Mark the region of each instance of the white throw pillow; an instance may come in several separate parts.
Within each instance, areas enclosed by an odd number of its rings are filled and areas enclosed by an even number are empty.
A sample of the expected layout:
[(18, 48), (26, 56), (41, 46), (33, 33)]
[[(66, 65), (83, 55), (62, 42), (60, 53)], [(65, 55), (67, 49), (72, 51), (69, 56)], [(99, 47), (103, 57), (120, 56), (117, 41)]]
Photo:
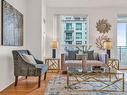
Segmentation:
[(37, 64), (33, 56), (31, 55), (23, 54), (23, 59), (27, 62), (33, 64)]

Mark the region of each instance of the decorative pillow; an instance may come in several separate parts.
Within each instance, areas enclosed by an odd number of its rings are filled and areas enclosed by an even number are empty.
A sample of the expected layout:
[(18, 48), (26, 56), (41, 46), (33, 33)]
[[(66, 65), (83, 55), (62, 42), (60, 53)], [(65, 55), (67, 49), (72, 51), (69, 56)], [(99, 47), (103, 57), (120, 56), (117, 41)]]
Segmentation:
[(88, 58), (86, 59), (90, 60), (94, 60), (94, 54), (93, 56), (94, 51), (86, 51), (83, 53), (88, 55)]
[(37, 64), (33, 56), (31, 55), (23, 54), (23, 59), (27, 62), (33, 64)]
[(76, 60), (76, 53), (77, 55), (78, 51), (68, 51), (68, 58), (66, 59), (71, 60)]
[(82, 58), (83, 54), (76, 54), (76, 60), (82, 60)]
[(100, 53), (99, 56), (99, 61), (104, 62), (102, 63), (107, 63), (107, 61), (108, 55), (104, 53)]

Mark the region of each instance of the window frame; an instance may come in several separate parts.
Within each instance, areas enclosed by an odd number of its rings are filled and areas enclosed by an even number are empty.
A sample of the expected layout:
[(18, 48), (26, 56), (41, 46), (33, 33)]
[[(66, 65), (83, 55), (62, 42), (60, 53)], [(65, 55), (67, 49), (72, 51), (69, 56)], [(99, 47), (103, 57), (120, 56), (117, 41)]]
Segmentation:
[[(83, 32), (76, 32), (76, 39), (82, 39), (82, 33)], [(79, 38), (79, 35), (78, 34), (81, 34)]]
[[(62, 48), (62, 45), (65, 45), (65, 41), (64, 38), (65, 38), (65, 34), (63, 30), (62, 24), (67, 23), (64, 20), (62, 20), (62, 17), (64, 17), (64, 16), (79, 16), (84, 18), (83, 20), (85, 21), (85, 26), (82, 27), (86, 27), (86, 29), (83, 29), (84, 32), (87, 32), (86, 37), (87, 37), (87, 39), (84, 39), (84, 42), (82, 42), (83, 45), (85, 44), (85, 45), (91, 45), (89, 44), (89, 37), (91, 36), (89, 35), (89, 17), (88, 14), (77, 14), (77, 15), (76, 14), (72, 14), (70, 15), (70, 14), (58, 14), (59, 22), (60, 23), (60, 28), (59, 27), (57, 33), (59, 34), (59, 31), (62, 31), (60, 32), (60, 37), (59, 38), (60, 38), (60, 40), (63, 42), (60, 42), (61, 44), (60, 46)], [(73, 26), (75, 26), (75, 25), (72, 25), (73, 30), (75, 30)], [(87, 41), (87, 44), (85, 44), (85, 41)], [(82, 34), (82, 38), (84, 34)], [(79, 32), (78, 30), (75, 31)], [(72, 43), (72, 44), (75, 44), (75, 43)], [(75, 40), (73, 39), (73, 40)], [(63, 22), (62, 21), (63, 21)], [(63, 22), (64, 22), (64, 23)], [(64, 35), (64, 36), (63, 35)], [(75, 38), (75, 37), (74, 38)]]
[[(66, 30), (72, 30), (74, 28), (72, 27), (72, 23), (66, 23)], [(68, 24), (69, 26), (67, 27)], [(71, 29), (70, 26), (71, 26)], [(69, 24), (70, 24), (70, 25)]]
[[(81, 22), (80, 24), (79, 22), (75, 24), (76, 26), (75, 25), (75, 30), (82, 31), (83, 31), (82, 28), (83, 26)], [(79, 24), (78, 26), (77, 28), (77, 24)], [(81, 26), (79, 25), (81, 24)], [(80, 27), (79, 28), (79, 26), (80, 26)]]

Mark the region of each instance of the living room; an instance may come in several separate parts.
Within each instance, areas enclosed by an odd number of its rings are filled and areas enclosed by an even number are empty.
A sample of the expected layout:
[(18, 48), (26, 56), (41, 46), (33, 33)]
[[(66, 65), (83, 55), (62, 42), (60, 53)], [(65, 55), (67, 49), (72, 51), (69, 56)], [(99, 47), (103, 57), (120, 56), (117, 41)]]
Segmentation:
[[(43, 95), (51, 95), (50, 94), (45, 92), (49, 90), (47, 88), (52, 84), (48, 84), (53, 77), (53, 76), (57, 76), (61, 75), (61, 71), (58, 73), (47, 73), (46, 78), (46, 80), (43, 80), (43, 74), (41, 80), (40, 88), (38, 88), (37, 84), (38, 78), (36, 77), (31, 77), (31, 76), (26, 79), (23, 77), (19, 77), (19, 79), (17, 85), (18, 86), (14, 86), (15, 82), (14, 69), (14, 62), (12, 52), (12, 50), (19, 50), (26, 49), (30, 51), (34, 56), (35, 58), (39, 59), (45, 63), (47, 58), (47, 60), (52, 59), (52, 53), (55, 54), (56, 59), (58, 59), (60, 66), (62, 66), (61, 63), (61, 53), (65, 53), (64, 48), (65, 45), (63, 36), (62, 31), (63, 28), (61, 23), (62, 23), (61, 17), (63, 16), (72, 17), (79, 17), (87, 19), (87, 31), (87, 44), (84, 45), (91, 46), (93, 47), (89, 48), (95, 51), (93, 52), (103, 53), (107, 53), (105, 49), (102, 47), (101, 49), (98, 45), (102, 45), (102, 43), (97, 42), (97, 38), (98, 40), (99, 36), (104, 35), (110, 39), (112, 43), (112, 48), (110, 48), (110, 51), (111, 59), (118, 59), (119, 61), (119, 67), (120, 71), (125, 73), (124, 75), (125, 79), (123, 80), (126, 80), (126, 68), (127, 68), (126, 61), (127, 63), (126, 56), (126, 50), (127, 52), (126, 45), (127, 38), (126, 33), (127, 26), (126, 28), (127, 21), (127, 1), (123, 0), (118, 1), (114, 0), (59, 0), (4, 0), (6, 1), (21, 13), (23, 14), (23, 45), (21, 46), (10, 46), (4, 45), (1, 43), (0, 55), (0, 76), (1, 74), (0, 81), (0, 95), (36, 95), (34, 94)], [(110, 25), (109, 30), (105, 32), (101, 33), (101, 32), (97, 30), (97, 24), (98, 22), (104, 20), (102, 19), (106, 20), (106, 24)], [(55, 53), (53, 50), (50, 43), (53, 41), (57, 41), (57, 45), (55, 51)], [(114, 94), (116, 95), (126, 95), (126, 81), (124, 83), (125, 88), (124, 92), (120, 92)], [(119, 30), (118, 23), (124, 23), (125, 25), (125, 31), (123, 29)], [(58, 95), (63, 95), (68, 92), (61, 93), (59, 91)], [(81, 94), (77, 93), (68, 93), (71, 94), (82, 95), (82, 92)], [(84, 91), (84, 94), (88, 95), (92, 95), (86, 91), (86, 94)], [(75, 43), (71, 45), (74, 47), (77, 48), (77, 47)], [(96, 91), (92, 93), (92, 91), (89, 91), (94, 95), (95, 95)], [(1, 42), (4, 41), (2, 39), (2, 34), (1, 36)], [(124, 31), (123, 33), (119, 33), (119, 31), (120, 31)], [(118, 44), (123, 42), (125, 44), (119, 45), (121, 44)], [(98, 95), (104, 95), (104, 93), (102, 93)], [(107, 95), (110, 95), (106, 91)], [(100, 39), (102, 40), (100, 41), (104, 40), (106, 39)], [(53, 95), (57, 95), (58, 94), (53, 94)], [(63, 68), (59, 67), (60, 69)], [(113, 93), (112, 91), (110, 94)], [(3, 27), (2, 24), (1, 27)]]

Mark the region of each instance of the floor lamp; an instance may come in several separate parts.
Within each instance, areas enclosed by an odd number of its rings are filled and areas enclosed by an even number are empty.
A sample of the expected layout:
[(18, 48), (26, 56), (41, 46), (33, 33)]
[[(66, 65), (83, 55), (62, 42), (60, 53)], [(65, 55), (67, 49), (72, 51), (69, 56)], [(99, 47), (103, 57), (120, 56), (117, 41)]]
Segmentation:
[(108, 50), (107, 51), (107, 53), (110, 59), (111, 56), (110, 50), (112, 47), (112, 41), (108, 40), (104, 42), (104, 49)]
[(50, 46), (52, 49), (52, 58), (56, 58), (56, 51), (57, 45), (57, 41), (51, 41)]

